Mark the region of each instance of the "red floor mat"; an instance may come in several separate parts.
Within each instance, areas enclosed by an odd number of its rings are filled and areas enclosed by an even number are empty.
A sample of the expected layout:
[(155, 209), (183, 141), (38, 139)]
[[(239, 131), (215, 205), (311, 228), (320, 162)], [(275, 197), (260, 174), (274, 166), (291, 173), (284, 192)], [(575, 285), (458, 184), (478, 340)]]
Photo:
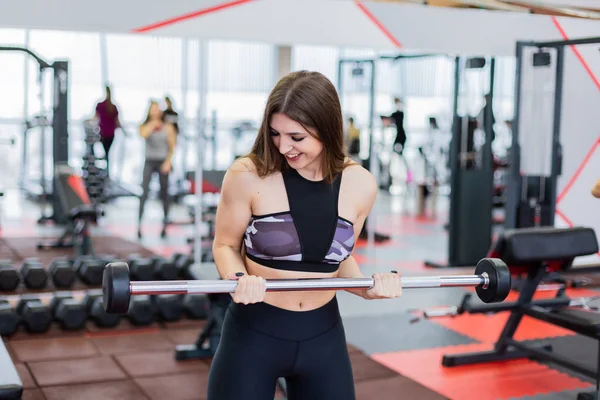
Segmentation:
[(372, 358), (393, 370), (451, 399), (464, 400), (492, 400), (536, 395), (558, 391), (588, 388), (590, 384), (533, 361), (521, 360), (498, 363), (492, 363), (446, 368), (441, 365), (442, 355), (478, 351), (491, 350), (490, 344), (473, 344), (414, 351), (373, 354)]

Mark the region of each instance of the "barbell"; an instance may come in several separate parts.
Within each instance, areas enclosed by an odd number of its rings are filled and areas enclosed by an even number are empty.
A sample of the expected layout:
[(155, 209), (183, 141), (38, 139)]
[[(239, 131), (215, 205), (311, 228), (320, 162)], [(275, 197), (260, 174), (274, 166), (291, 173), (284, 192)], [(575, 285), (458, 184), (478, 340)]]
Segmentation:
[[(131, 281), (127, 262), (114, 262), (106, 265), (103, 275), (103, 304), (107, 313), (122, 314), (127, 313), (131, 295), (137, 295), (231, 293), (235, 291), (238, 282), (234, 280), (150, 281)], [(468, 287), (475, 287), (478, 297), (485, 303), (501, 302), (506, 299), (511, 289), (511, 277), (509, 269), (501, 259), (485, 258), (479, 261), (475, 269), (475, 275), (436, 276), (414, 277), (402, 277), (402, 288)], [(371, 289), (374, 284), (373, 278), (306, 278), (302, 279), (270, 279), (265, 282), (267, 292), (296, 291)]]

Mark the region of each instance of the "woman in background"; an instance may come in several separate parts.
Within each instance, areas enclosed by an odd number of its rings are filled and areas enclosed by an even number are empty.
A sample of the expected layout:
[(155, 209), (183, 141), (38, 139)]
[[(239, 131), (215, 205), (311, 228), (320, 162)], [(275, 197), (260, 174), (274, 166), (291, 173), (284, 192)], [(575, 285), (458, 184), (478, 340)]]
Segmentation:
[(145, 140), (145, 160), (143, 172), (142, 186), (143, 192), (140, 202), (138, 221), (138, 238), (141, 238), (141, 222), (145, 205), (148, 195), (150, 180), (155, 172), (159, 174), (160, 188), (160, 198), (162, 202), (164, 215), (161, 237), (165, 237), (168, 218), (169, 204), (168, 192), (169, 178), (169, 174), (172, 169), (172, 159), (176, 144), (176, 132), (172, 123), (166, 122), (164, 115), (156, 101), (151, 101), (146, 119), (139, 128), (140, 134)]
[(115, 137), (115, 130), (122, 127), (119, 118), (119, 111), (116, 105), (112, 101), (111, 88), (107, 85), (105, 88), (105, 99), (101, 102), (97, 103), (95, 110), (95, 118), (98, 120), (100, 132), (100, 141), (102, 144), (105, 152), (107, 165), (106, 166), (107, 175), (110, 176), (109, 169), (110, 162), (109, 161), (109, 153)]

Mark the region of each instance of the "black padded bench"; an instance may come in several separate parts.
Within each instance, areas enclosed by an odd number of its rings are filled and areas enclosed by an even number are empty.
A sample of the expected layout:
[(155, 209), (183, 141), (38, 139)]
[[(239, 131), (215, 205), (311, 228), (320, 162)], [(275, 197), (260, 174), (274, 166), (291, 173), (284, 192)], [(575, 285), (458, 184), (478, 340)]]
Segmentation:
[[(571, 268), (576, 257), (594, 254), (599, 250), (596, 236), (593, 229), (584, 227), (566, 228), (542, 227), (507, 230), (498, 238), (488, 256), (500, 258), (508, 265), (512, 275), (526, 275), (525, 280), (519, 291), (518, 301), (480, 306), (470, 306), (468, 296), (461, 306), (464, 312), (475, 313), (510, 311), (510, 315), (492, 351), (450, 355), (443, 356), (442, 364), (447, 367), (510, 360), (521, 358), (536, 358), (552, 362), (582, 374), (596, 380), (597, 388), (600, 388), (600, 350), (597, 369), (590, 369), (575, 361), (554, 353), (549, 345), (535, 345), (515, 340), (514, 335), (524, 315), (564, 328), (585, 336), (600, 340), (600, 313), (567, 307), (571, 300), (560, 291), (555, 299), (533, 300), (537, 287), (549, 273), (563, 271)], [(597, 399), (596, 394), (580, 393), (577, 400)]]
[(23, 392), (23, 385), (13, 362), (6, 348), (2, 339), (0, 337), (0, 400), (16, 400), (21, 399)]
[(38, 249), (63, 248), (75, 248), (77, 256), (84, 255), (93, 255), (93, 251), (91, 239), (89, 231), (89, 224), (98, 220), (100, 213), (96, 206), (92, 205), (87, 190), (84, 179), (76, 173), (75, 169), (64, 163), (58, 163), (55, 168), (55, 184), (56, 190), (62, 209), (65, 213), (67, 221), (67, 226), (63, 234), (56, 241), (49, 244), (41, 243), (38, 244)]

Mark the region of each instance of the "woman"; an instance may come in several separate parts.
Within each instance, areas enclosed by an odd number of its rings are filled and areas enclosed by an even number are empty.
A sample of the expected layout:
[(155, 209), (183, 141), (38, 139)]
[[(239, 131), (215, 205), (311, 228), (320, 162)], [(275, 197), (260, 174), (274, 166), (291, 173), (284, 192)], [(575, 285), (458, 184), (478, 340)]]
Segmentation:
[(138, 238), (142, 237), (141, 228), (141, 222), (148, 194), (150, 181), (152, 176), (155, 172), (159, 174), (160, 188), (160, 196), (163, 206), (164, 217), (161, 237), (166, 237), (166, 229), (169, 206), (168, 192), (169, 178), (169, 174), (172, 168), (172, 158), (176, 144), (176, 134), (173, 124), (164, 122), (164, 116), (157, 102), (153, 101), (150, 104), (147, 116), (145, 120), (141, 125), (139, 129), (141, 135), (145, 140), (145, 165), (144, 163), (142, 186), (143, 192), (140, 202), (138, 221)]
[[(218, 272), (223, 279), (238, 279), (238, 284), (225, 317), (219, 345), (211, 366), (208, 388), (208, 400), (273, 399), (277, 378), (286, 377), (289, 400), (350, 399), (355, 398), (352, 371), (335, 291), (315, 291), (265, 292), (265, 279), (338, 278), (364, 277), (353, 257), (354, 239), (358, 236), (375, 200), (377, 187), (371, 174), (345, 156), (342, 113), (336, 90), (329, 80), (320, 73), (302, 71), (289, 74), (279, 81), (269, 96), (260, 129), (250, 154), (235, 161), (224, 177), (217, 213), (213, 253)], [(402, 291), (400, 276), (394, 273), (374, 274), (373, 289), (351, 291), (366, 299), (399, 297)]]
[(95, 117), (98, 121), (100, 132), (100, 141), (102, 144), (105, 152), (106, 162), (107, 163), (106, 168), (107, 174), (110, 175), (109, 170), (110, 161), (109, 160), (109, 152), (114, 140), (116, 128), (122, 127), (119, 118), (119, 111), (116, 105), (112, 102), (111, 89), (109, 86), (105, 86), (105, 99), (101, 102), (97, 103), (95, 110)]

